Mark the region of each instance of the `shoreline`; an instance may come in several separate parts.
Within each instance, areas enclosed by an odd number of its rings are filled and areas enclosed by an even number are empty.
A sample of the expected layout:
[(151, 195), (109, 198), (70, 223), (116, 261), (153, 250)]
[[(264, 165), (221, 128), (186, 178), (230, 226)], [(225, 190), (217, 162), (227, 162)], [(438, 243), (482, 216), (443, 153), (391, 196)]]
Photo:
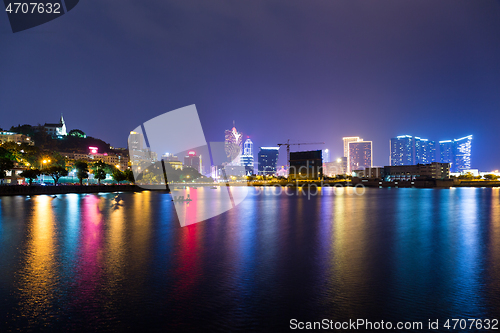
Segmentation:
[(145, 190), (135, 185), (126, 185), (70, 185), (46, 186), (11, 185), (0, 186), (0, 196), (30, 195), (62, 194), (85, 193), (114, 192), (137, 192)]
[[(345, 187), (354, 187), (357, 185), (362, 185), (369, 188), (436, 188), (440, 189), (459, 188), (493, 188), (500, 187), (500, 181), (472, 181), (452, 182), (446, 181), (442, 183), (429, 181), (421, 182), (400, 181), (398, 182), (385, 182), (373, 181), (365, 182), (361, 181), (347, 182), (324, 183), (311, 181), (302, 183), (291, 182), (248, 184), (213, 184), (210, 186), (225, 187), (239, 187), (243, 186), (258, 187), (264, 187), (287, 186), (292, 188), (297, 187), (306, 187), (309, 185), (314, 185), (320, 187), (334, 187), (335, 185)], [(150, 188), (144, 188), (137, 185), (122, 185), (115, 184), (111, 185), (82, 185), (35, 186), (19, 185), (12, 185), (0, 186), (0, 196), (31, 195), (62, 194), (96, 193), (103, 192), (107, 193), (118, 192), (164, 191), (168, 193), (171, 192), (161, 187), (150, 186)], [(188, 184), (184, 185), (178, 184), (180, 186), (190, 187)], [(201, 185), (197, 184), (198, 188)]]

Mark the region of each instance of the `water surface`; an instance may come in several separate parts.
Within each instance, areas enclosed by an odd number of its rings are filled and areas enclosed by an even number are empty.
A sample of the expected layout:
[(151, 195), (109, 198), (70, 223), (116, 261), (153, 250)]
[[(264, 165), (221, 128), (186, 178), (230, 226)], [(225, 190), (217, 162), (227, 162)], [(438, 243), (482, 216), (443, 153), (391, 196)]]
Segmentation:
[(463, 188), (453, 189), (366, 189), (365, 195), (353, 195), (352, 190), (335, 194), (329, 189), (314, 197), (299, 195), (256, 195), (252, 187), (250, 196), (234, 209), (201, 223), (180, 228), (170, 194), (155, 192), (121, 193), (117, 204), (116, 193), (59, 195), (55, 198), (44, 195), (27, 198), (23, 196), (0, 197), (0, 331), (17, 329), (48, 330), (62, 329), (122, 331), (126, 329), (146, 330), (241, 331), (254, 330), (275, 332), (288, 329), (290, 320), (313, 321), (325, 318), (338, 321), (361, 318), (377, 321), (423, 321), (453, 318), (500, 318), (500, 189)]

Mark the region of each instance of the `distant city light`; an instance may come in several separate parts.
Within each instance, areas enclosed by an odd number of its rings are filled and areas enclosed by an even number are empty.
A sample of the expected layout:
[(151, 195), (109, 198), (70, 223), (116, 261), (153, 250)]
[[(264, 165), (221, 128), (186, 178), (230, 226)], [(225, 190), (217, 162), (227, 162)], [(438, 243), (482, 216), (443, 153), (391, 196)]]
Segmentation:
[(196, 155), (196, 152), (194, 151), (190, 151), (189, 150), (188, 155), (192, 156)]
[(98, 152), (98, 148), (96, 147), (89, 147), (90, 153), (93, 154), (97, 154)]

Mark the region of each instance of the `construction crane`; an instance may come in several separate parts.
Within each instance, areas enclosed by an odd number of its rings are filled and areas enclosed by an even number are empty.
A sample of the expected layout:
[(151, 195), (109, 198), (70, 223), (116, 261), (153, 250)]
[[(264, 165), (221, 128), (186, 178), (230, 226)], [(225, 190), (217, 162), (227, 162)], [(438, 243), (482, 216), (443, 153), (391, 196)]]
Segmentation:
[(283, 146), (287, 146), (287, 165), (289, 168), (290, 164), (290, 145), (298, 145), (300, 149), (300, 145), (305, 145), (320, 144), (324, 144), (324, 142), (306, 143), (290, 143), (290, 138), (289, 140), (288, 138), (287, 143), (282, 143), (276, 144), (280, 147)]

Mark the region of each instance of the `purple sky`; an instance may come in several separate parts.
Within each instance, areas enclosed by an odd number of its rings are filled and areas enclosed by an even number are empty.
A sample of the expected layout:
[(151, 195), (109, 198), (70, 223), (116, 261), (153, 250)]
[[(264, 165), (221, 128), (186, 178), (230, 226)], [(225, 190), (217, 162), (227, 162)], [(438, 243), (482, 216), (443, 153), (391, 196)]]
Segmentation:
[(500, 168), (498, 149), (500, 116), (500, 0), (422, 0), (339, 1), (333, 0), (224, 0), (133, 1), (85, 0), (69, 13), (44, 25), (15, 34), (11, 32), (6, 14), (0, 14), (0, 127), (8, 129), (13, 124), (56, 122), (62, 112), (70, 129), (78, 128), (115, 146), (126, 146), (128, 132), (147, 120), (165, 112), (195, 103), (208, 141), (223, 141), (225, 129), (231, 128), (234, 119), (239, 130), (250, 136), (256, 146), (271, 146), (289, 139), (296, 142), (326, 142), (324, 146), (303, 146), (312, 149), (330, 148), (332, 158), (342, 155), (342, 136), (360, 136), (374, 143), (374, 165), (389, 165), (389, 138), (405, 134), (436, 140), (459, 138), (470, 134), (474, 134), (472, 167), (487, 171)]

